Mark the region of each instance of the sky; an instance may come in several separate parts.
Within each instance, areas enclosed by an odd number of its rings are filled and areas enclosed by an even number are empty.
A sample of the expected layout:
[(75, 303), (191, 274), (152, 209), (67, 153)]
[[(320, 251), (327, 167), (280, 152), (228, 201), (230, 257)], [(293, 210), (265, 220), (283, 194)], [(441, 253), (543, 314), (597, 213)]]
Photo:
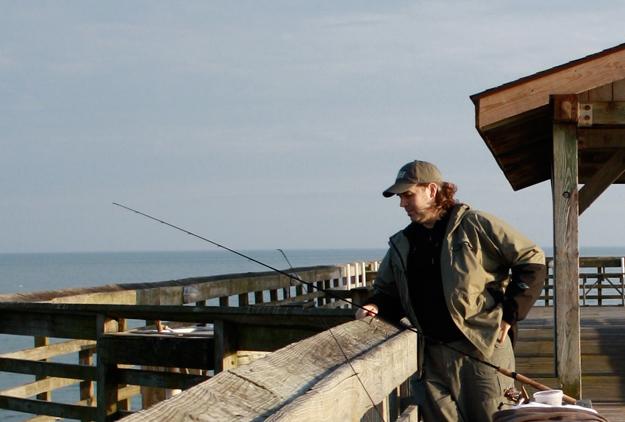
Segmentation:
[[(475, 129), (475, 112), (470, 95), (625, 42), (625, 1), (614, 1), (338, 1), (263, 0), (253, 1), (0, 1), (0, 253), (37, 252), (211, 249), (209, 245), (112, 205), (117, 201), (237, 249), (385, 248), (388, 237), (409, 223), (396, 198), (384, 199), (380, 193), (392, 183), (400, 166), (416, 158), (436, 163), (447, 179), (459, 185), (458, 199), (508, 221), (540, 245), (552, 246), (552, 212), (549, 182), (514, 192)], [(611, 187), (580, 217), (580, 245), (624, 246), (625, 226), (621, 223), (625, 192), (621, 185)]]

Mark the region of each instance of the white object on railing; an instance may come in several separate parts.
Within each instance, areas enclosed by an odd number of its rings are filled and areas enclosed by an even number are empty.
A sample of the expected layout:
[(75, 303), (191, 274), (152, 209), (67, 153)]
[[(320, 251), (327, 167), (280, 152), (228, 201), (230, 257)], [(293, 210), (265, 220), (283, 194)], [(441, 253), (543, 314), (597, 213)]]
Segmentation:
[(545, 390), (543, 391), (534, 392), (533, 396), (536, 402), (543, 404), (554, 406), (561, 406), (563, 398), (563, 390)]

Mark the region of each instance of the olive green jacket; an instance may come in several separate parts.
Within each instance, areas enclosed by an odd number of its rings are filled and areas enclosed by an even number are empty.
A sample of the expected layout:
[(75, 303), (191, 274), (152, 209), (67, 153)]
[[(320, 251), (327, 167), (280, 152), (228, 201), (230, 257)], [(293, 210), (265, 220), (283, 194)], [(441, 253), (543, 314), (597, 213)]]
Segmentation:
[[(491, 356), (495, 346), (503, 313), (501, 303), (497, 302), (489, 290), (504, 292), (510, 280), (509, 270), (514, 266), (528, 264), (545, 264), (545, 256), (540, 248), (520, 233), (494, 216), (472, 209), (467, 205), (463, 204), (453, 208), (441, 249), (441, 272), (445, 301), (453, 321), (470, 342), (486, 357)], [(391, 237), (389, 243), (390, 247), (380, 266), (374, 285), (374, 293), (386, 295), (399, 300), (408, 319), (419, 330), (419, 325), (411, 303), (406, 273), (409, 242), (401, 230)]]

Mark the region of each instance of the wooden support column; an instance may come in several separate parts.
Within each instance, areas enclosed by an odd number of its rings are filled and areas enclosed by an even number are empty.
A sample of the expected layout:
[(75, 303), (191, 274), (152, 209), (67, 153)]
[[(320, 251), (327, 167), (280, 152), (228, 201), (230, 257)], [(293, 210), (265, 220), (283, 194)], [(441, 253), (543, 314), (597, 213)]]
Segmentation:
[(104, 334), (118, 331), (118, 324), (116, 320), (107, 318), (103, 315), (99, 314), (97, 317), (97, 364), (97, 422), (105, 422), (113, 420), (118, 410), (117, 401), (118, 401), (117, 364), (107, 362), (102, 358), (107, 355), (101, 348), (101, 343), (99, 340)]
[(216, 374), (225, 370), (233, 368), (237, 366), (237, 351), (238, 347), (237, 342), (237, 332), (235, 325), (221, 320), (214, 320), (214, 336), (215, 360), (214, 373)]
[[(90, 380), (80, 381), (79, 391), (80, 389), (80, 400), (85, 401), (86, 405), (91, 406), (94, 398), (94, 383)], [(93, 357), (95, 350), (91, 348), (87, 348), (78, 352), (78, 359), (80, 365), (84, 365), (93, 366)]]
[(582, 393), (581, 376), (580, 320), (579, 297), (578, 204), (578, 167), (576, 130), (577, 126), (577, 103), (576, 96), (562, 96), (551, 97), (554, 114), (553, 127), (553, 153), (552, 184), (554, 223), (554, 275), (555, 297), (555, 362), (557, 375), (564, 391), (568, 395), (580, 398)]
[[(49, 346), (49, 338), (41, 336), (34, 336), (34, 346), (36, 347)], [(37, 395), (36, 397), (38, 400), (51, 401), (51, 395), (50, 391), (46, 391)], [(42, 380), (48, 378), (45, 376), (36, 376), (36, 380)], [(47, 359), (43, 359), (43, 361), (47, 361)]]

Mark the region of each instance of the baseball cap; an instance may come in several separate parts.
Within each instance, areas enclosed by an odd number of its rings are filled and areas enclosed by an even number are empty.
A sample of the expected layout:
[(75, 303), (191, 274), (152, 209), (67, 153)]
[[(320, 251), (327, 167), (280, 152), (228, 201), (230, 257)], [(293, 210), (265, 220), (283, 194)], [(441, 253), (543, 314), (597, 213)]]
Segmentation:
[(430, 182), (440, 183), (443, 181), (441, 173), (436, 166), (428, 162), (416, 160), (402, 166), (398, 173), (395, 183), (383, 192), (383, 197), (390, 197), (396, 194), (400, 194), (407, 191), (412, 185), (423, 183), (432, 183)]

